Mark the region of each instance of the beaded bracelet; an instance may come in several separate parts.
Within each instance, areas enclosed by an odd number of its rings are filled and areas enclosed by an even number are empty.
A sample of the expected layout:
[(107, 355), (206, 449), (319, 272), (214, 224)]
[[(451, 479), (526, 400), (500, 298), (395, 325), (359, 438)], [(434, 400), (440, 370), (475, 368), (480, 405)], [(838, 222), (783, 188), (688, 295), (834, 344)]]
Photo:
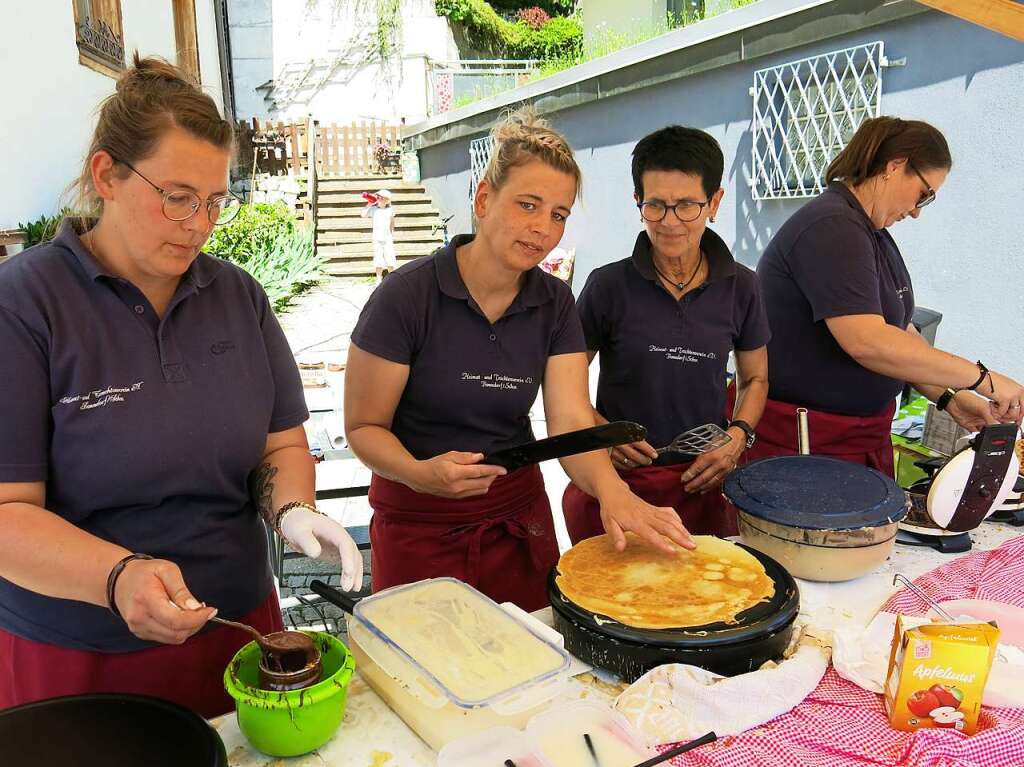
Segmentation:
[(279, 535), (283, 535), (281, 531), (281, 524), (285, 515), (292, 510), (296, 508), (304, 508), (318, 514), (326, 516), (323, 512), (318, 509), (314, 506), (304, 501), (293, 501), (283, 505), (276, 513), (272, 523), (272, 527)]
[(108, 576), (106, 586), (106, 595), (108, 607), (115, 616), (122, 617), (115, 601), (115, 590), (117, 582), (126, 565), (132, 561), (137, 560), (153, 560), (152, 556), (140, 553), (134, 553), (125, 557), (115, 564)]

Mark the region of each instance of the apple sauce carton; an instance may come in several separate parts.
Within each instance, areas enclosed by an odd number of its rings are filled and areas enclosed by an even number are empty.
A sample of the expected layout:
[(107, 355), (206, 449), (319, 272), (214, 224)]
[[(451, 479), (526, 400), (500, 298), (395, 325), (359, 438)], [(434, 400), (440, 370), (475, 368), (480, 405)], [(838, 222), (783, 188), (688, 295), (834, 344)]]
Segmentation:
[(953, 624), (949, 623), (930, 623), (908, 628), (903, 616), (897, 616), (885, 690), (885, 704), (891, 726), (899, 730), (912, 731), (922, 728), (952, 728), (969, 735), (975, 732), (986, 682), (996, 653), (999, 630), (994, 624), (984, 623)]

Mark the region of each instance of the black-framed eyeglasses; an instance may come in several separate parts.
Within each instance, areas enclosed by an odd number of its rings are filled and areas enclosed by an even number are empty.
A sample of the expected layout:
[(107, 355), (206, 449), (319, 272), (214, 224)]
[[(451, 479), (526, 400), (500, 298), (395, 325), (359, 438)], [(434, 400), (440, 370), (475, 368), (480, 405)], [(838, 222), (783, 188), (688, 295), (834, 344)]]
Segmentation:
[(914, 207), (917, 209), (921, 209), (932, 203), (936, 198), (937, 194), (925, 177), (920, 172), (914, 165), (910, 164), (911, 168), (926, 187), (926, 190)]
[(699, 202), (688, 200), (681, 200), (671, 206), (659, 201), (646, 201), (637, 205), (643, 218), (647, 221), (654, 223), (663, 221), (671, 209), (679, 221), (685, 223), (693, 221), (700, 217), (703, 209), (710, 201)]
[(200, 208), (205, 206), (209, 220), (214, 226), (229, 223), (237, 214), (241, 207), (241, 199), (231, 194), (219, 195), (204, 201), (195, 194), (184, 190), (168, 191), (154, 183), (128, 163), (114, 158), (116, 162), (120, 162), (145, 181), (163, 196), (162, 212), (167, 219), (178, 222), (190, 219), (197, 213)]

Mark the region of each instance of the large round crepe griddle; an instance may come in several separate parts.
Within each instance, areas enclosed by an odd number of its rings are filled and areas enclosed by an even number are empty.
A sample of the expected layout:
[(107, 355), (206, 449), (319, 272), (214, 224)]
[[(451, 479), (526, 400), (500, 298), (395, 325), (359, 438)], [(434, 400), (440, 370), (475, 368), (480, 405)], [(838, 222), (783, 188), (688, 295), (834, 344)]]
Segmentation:
[(216, 731), (199, 715), (181, 706), (153, 697), (123, 694), (91, 694), (54, 698), (0, 711), (0, 751), (3, 764), (90, 767), (113, 767), (141, 765), (149, 767), (227, 767), (228, 761), (224, 745)]
[(564, 636), (567, 650), (575, 656), (591, 664), (614, 672), (627, 681), (633, 681), (651, 668), (667, 663), (687, 663), (729, 676), (750, 671), (766, 661), (780, 658), (788, 644), (794, 622), (799, 611), (799, 592), (795, 580), (777, 561), (755, 549), (736, 543), (760, 562), (776, 588), (771, 598), (740, 613), (734, 623), (717, 622), (700, 626), (668, 629), (651, 629), (631, 627), (576, 605), (561, 592), (556, 583), (557, 566), (548, 577), (548, 595), (553, 611), (555, 627)]

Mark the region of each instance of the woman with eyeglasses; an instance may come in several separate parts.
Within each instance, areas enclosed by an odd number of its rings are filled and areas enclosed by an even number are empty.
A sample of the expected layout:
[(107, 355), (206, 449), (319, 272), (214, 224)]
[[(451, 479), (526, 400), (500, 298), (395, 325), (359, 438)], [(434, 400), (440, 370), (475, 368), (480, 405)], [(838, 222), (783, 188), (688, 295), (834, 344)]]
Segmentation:
[(66, 220), (55, 240), (28, 250), (0, 266), (0, 576), (0, 709), (63, 695), (98, 692), (138, 693), (169, 699), (209, 717), (232, 710), (221, 682), (226, 665), (249, 637), (236, 629), (206, 623), (215, 614), (243, 621), (265, 633), (282, 629), (282, 619), (269, 564), (264, 518), (301, 551), (341, 561), (344, 588), (361, 585), (361, 557), (345, 529), (314, 510), (314, 469), (302, 425), (308, 416), (297, 367), (263, 290), (244, 270), (200, 252), (215, 225), (232, 220), (240, 203), (226, 191), (234, 134), (211, 98), (164, 60), (136, 58), (102, 107), (78, 186), (82, 220)]
[[(634, 493), (653, 505), (673, 507), (691, 534), (735, 535), (736, 519), (725, 507), (716, 489), (750, 443), (767, 395), (767, 356), (768, 326), (754, 272), (734, 260), (725, 242), (706, 225), (713, 221), (725, 192), (721, 185), (725, 161), (717, 141), (704, 131), (672, 125), (644, 137), (634, 148), (632, 162), (634, 194), (642, 225), (631, 256), (592, 271), (578, 301), (590, 361), (601, 357), (595, 416), (598, 423), (623, 419), (639, 422), (649, 430), (647, 440), (612, 449), (612, 462)], [(563, 511), (573, 542), (601, 533), (596, 500), (572, 483), (563, 495)], [(697, 457), (665, 448), (679, 433), (708, 424), (726, 428), (732, 440)], [(739, 395), (732, 422), (726, 422), (726, 364), (734, 352)]]
[(813, 452), (864, 464), (892, 475), (894, 471), (890, 429), (898, 394), (907, 381), (971, 432), (996, 421), (1020, 421), (1024, 389), (1019, 383), (978, 363), (932, 348), (918, 333), (911, 321), (915, 303), (910, 274), (888, 227), (908, 217), (917, 219), (943, 186), (952, 163), (947, 141), (937, 129), (924, 122), (882, 117), (866, 120), (826, 170), (829, 188), (794, 214), (771, 239), (757, 267), (772, 330), (770, 345), (771, 385), (765, 414), (757, 430), (757, 444), (746, 459), (796, 452), (796, 407), (807, 407)]

